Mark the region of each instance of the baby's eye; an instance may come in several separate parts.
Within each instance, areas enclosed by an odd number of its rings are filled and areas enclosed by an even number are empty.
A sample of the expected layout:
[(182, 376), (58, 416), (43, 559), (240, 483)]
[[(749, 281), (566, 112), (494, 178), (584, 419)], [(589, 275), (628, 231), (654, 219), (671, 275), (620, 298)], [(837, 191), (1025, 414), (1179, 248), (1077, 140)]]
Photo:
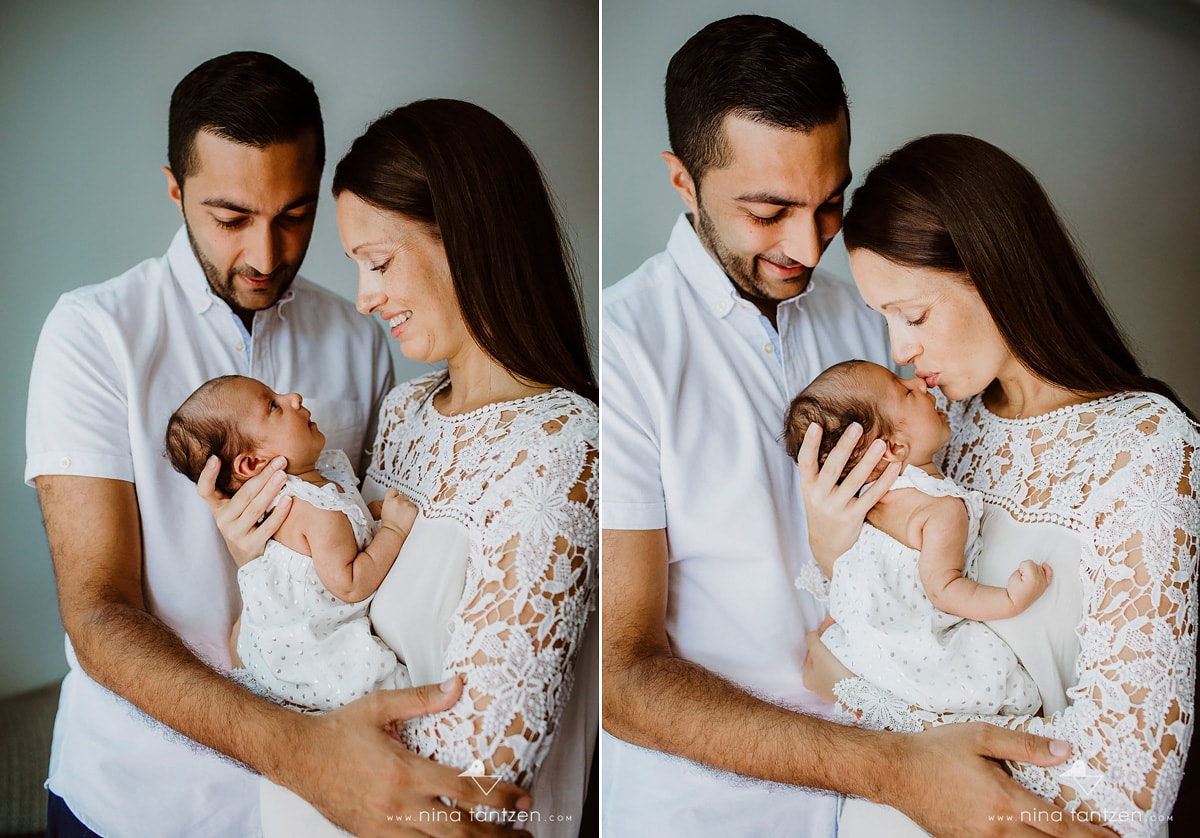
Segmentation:
[(279, 404), (274, 400), (269, 401), (269, 413), (279, 409)]

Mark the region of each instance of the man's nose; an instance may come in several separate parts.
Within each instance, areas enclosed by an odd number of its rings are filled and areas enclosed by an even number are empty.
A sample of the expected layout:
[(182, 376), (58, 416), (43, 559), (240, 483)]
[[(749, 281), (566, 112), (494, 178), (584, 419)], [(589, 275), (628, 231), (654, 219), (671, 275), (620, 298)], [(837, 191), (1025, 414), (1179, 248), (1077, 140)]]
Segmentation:
[(814, 215), (797, 213), (785, 222), (784, 230), (785, 236), (781, 244), (784, 255), (810, 269), (816, 266), (823, 252), (824, 244), (820, 228)]
[(281, 250), (278, 233), (270, 223), (253, 225), (258, 229), (252, 230), (250, 234), (252, 238), (246, 252), (248, 265), (263, 275), (269, 275), (275, 271), (278, 266), (278, 258)]

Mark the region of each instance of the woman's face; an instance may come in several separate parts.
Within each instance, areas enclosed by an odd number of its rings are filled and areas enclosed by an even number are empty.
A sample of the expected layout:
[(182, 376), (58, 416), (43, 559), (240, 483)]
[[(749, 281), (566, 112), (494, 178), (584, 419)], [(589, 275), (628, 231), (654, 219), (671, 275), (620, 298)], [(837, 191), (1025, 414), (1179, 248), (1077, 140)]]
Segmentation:
[(391, 336), (399, 341), (402, 353), (409, 359), (430, 363), (460, 358), (478, 350), (460, 313), (443, 244), (429, 225), (374, 207), (350, 192), (342, 192), (336, 199), (337, 222), (344, 251), (358, 264), (359, 274), (356, 308), (365, 315), (378, 314), (388, 325)]
[(849, 252), (850, 265), (858, 290), (868, 306), (885, 317), (889, 333), (893, 360), (900, 365), (913, 364), (916, 375), (931, 387), (937, 385), (949, 399), (961, 399), (980, 393), (994, 380), (1016, 364), (977, 291), (959, 275), (947, 271), (901, 266), (865, 249), (859, 248)]

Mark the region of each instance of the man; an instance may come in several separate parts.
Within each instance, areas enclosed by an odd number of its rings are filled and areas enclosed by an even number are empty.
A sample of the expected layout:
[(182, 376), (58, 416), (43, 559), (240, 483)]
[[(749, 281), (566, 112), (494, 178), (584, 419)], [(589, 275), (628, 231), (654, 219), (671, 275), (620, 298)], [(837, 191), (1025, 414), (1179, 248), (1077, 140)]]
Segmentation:
[[(193, 70), (173, 91), (169, 121), (167, 185), (185, 221), (164, 257), (145, 261), (120, 277), (64, 295), (47, 318), (35, 355), (29, 397), (26, 479), (37, 487), (53, 558), (70, 670), (63, 682), (49, 778), (51, 835), (249, 835), (258, 832), (258, 778), (217, 750), (305, 797), (330, 818), (359, 835), (394, 834), (405, 815), (445, 809), (439, 798), (513, 808), (523, 792), (506, 785), (486, 796), (468, 777), (407, 752), (391, 734), (396, 720), (446, 708), (457, 698), (462, 684), (372, 695), (325, 716), (298, 715), (253, 695), (227, 680), (229, 634), (240, 605), (234, 569), (208, 508), (162, 454), (167, 418), (203, 381), (229, 372), (252, 376), (281, 392), (300, 391), (332, 447), (343, 448), (358, 462), (373, 439), (373, 417), (393, 378), (385, 336), (347, 301), (296, 276), (312, 233), (325, 150), (319, 102), (310, 81), (274, 56), (243, 51), (212, 59)], [(278, 463), (257, 480), (283, 482)], [(277, 528), (281, 512), (261, 529)]]
[[(1018, 813), (1054, 808), (1009, 780), (990, 756), (1060, 763), (1046, 740), (981, 725), (953, 726), (915, 737), (838, 727), (817, 717), (827, 706), (803, 686), (806, 637), (822, 619), (824, 609), (792, 585), (808, 551), (797, 469), (778, 443), (787, 404), (820, 370), (856, 356), (889, 364), (883, 325), (851, 288), (813, 269), (840, 226), (844, 194), (850, 182), (848, 109), (839, 69), (819, 45), (777, 19), (743, 15), (708, 25), (678, 51), (667, 68), (666, 105), (672, 152), (663, 153), (671, 182), (686, 206), (665, 250), (605, 293), (602, 394), (603, 560), (604, 824), (609, 835), (834, 835), (837, 797), (801, 788), (809, 786), (856, 794), (899, 807), (932, 831), (983, 831), (997, 813), (1024, 829)], [(1062, 818), (1042, 821), (1066, 833)]]

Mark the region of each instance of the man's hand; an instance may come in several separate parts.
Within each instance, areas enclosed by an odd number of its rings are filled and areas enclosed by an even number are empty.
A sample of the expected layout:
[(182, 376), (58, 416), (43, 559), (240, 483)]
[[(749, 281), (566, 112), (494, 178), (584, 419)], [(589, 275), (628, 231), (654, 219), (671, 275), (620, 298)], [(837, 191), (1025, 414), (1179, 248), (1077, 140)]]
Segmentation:
[(859, 497), (859, 492), (884, 454), (886, 445), (877, 439), (843, 481), (838, 479), (864, 430), (856, 422), (846, 430), (821, 467), (816, 464), (823, 429), (814, 423), (807, 429), (797, 457), (811, 549), (814, 557), (827, 576), (832, 577), (833, 561), (853, 545), (859, 534), (868, 510), (888, 491), (900, 471), (899, 463), (891, 463), (870, 488)]
[(291, 507), (291, 496), (284, 496), (262, 523), (258, 524), (286, 480), (286, 475), (283, 471), (287, 461), (282, 457), (276, 457), (257, 475), (243, 484), (231, 498), (217, 489), (215, 484), (220, 468), (220, 460), (214, 456), (209, 459), (197, 482), (197, 493), (209, 506), (215, 521), (238, 568), (263, 554), (267, 541), (279, 530)]
[(1049, 835), (1072, 838), (1090, 836), (1113, 838), (1114, 832), (1074, 817), (1015, 782), (998, 761), (1013, 760), (1045, 767), (1064, 763), (1069, 755), (1069, 746), (1063, 742), (978, 722), (946, 725), (921, 733), (908, 735), (901, 740), (904, 770), (895, 771), (876, 799), (902, 811), (936, 836), (966, 836)]
[(450, 708), (460, 697), (463, 683), (455, 676), (444, 683), (397, 691), (378, 691), (325, 715), (297, 717), (303, 728), (297, 741), (297, 758), (280, 766), (270, 779), (292, 789), (338, 825), (361, 838), (404, 835), (469, 836), (522, 835), (483, 820), (475, 821), (467, 813), (476, 806), (525, 811), (533, 806), (528, 792), (504, 781), (489, 790), (455, 769), (412, 754), (396, 737), (396, 726), (404, 720)]

